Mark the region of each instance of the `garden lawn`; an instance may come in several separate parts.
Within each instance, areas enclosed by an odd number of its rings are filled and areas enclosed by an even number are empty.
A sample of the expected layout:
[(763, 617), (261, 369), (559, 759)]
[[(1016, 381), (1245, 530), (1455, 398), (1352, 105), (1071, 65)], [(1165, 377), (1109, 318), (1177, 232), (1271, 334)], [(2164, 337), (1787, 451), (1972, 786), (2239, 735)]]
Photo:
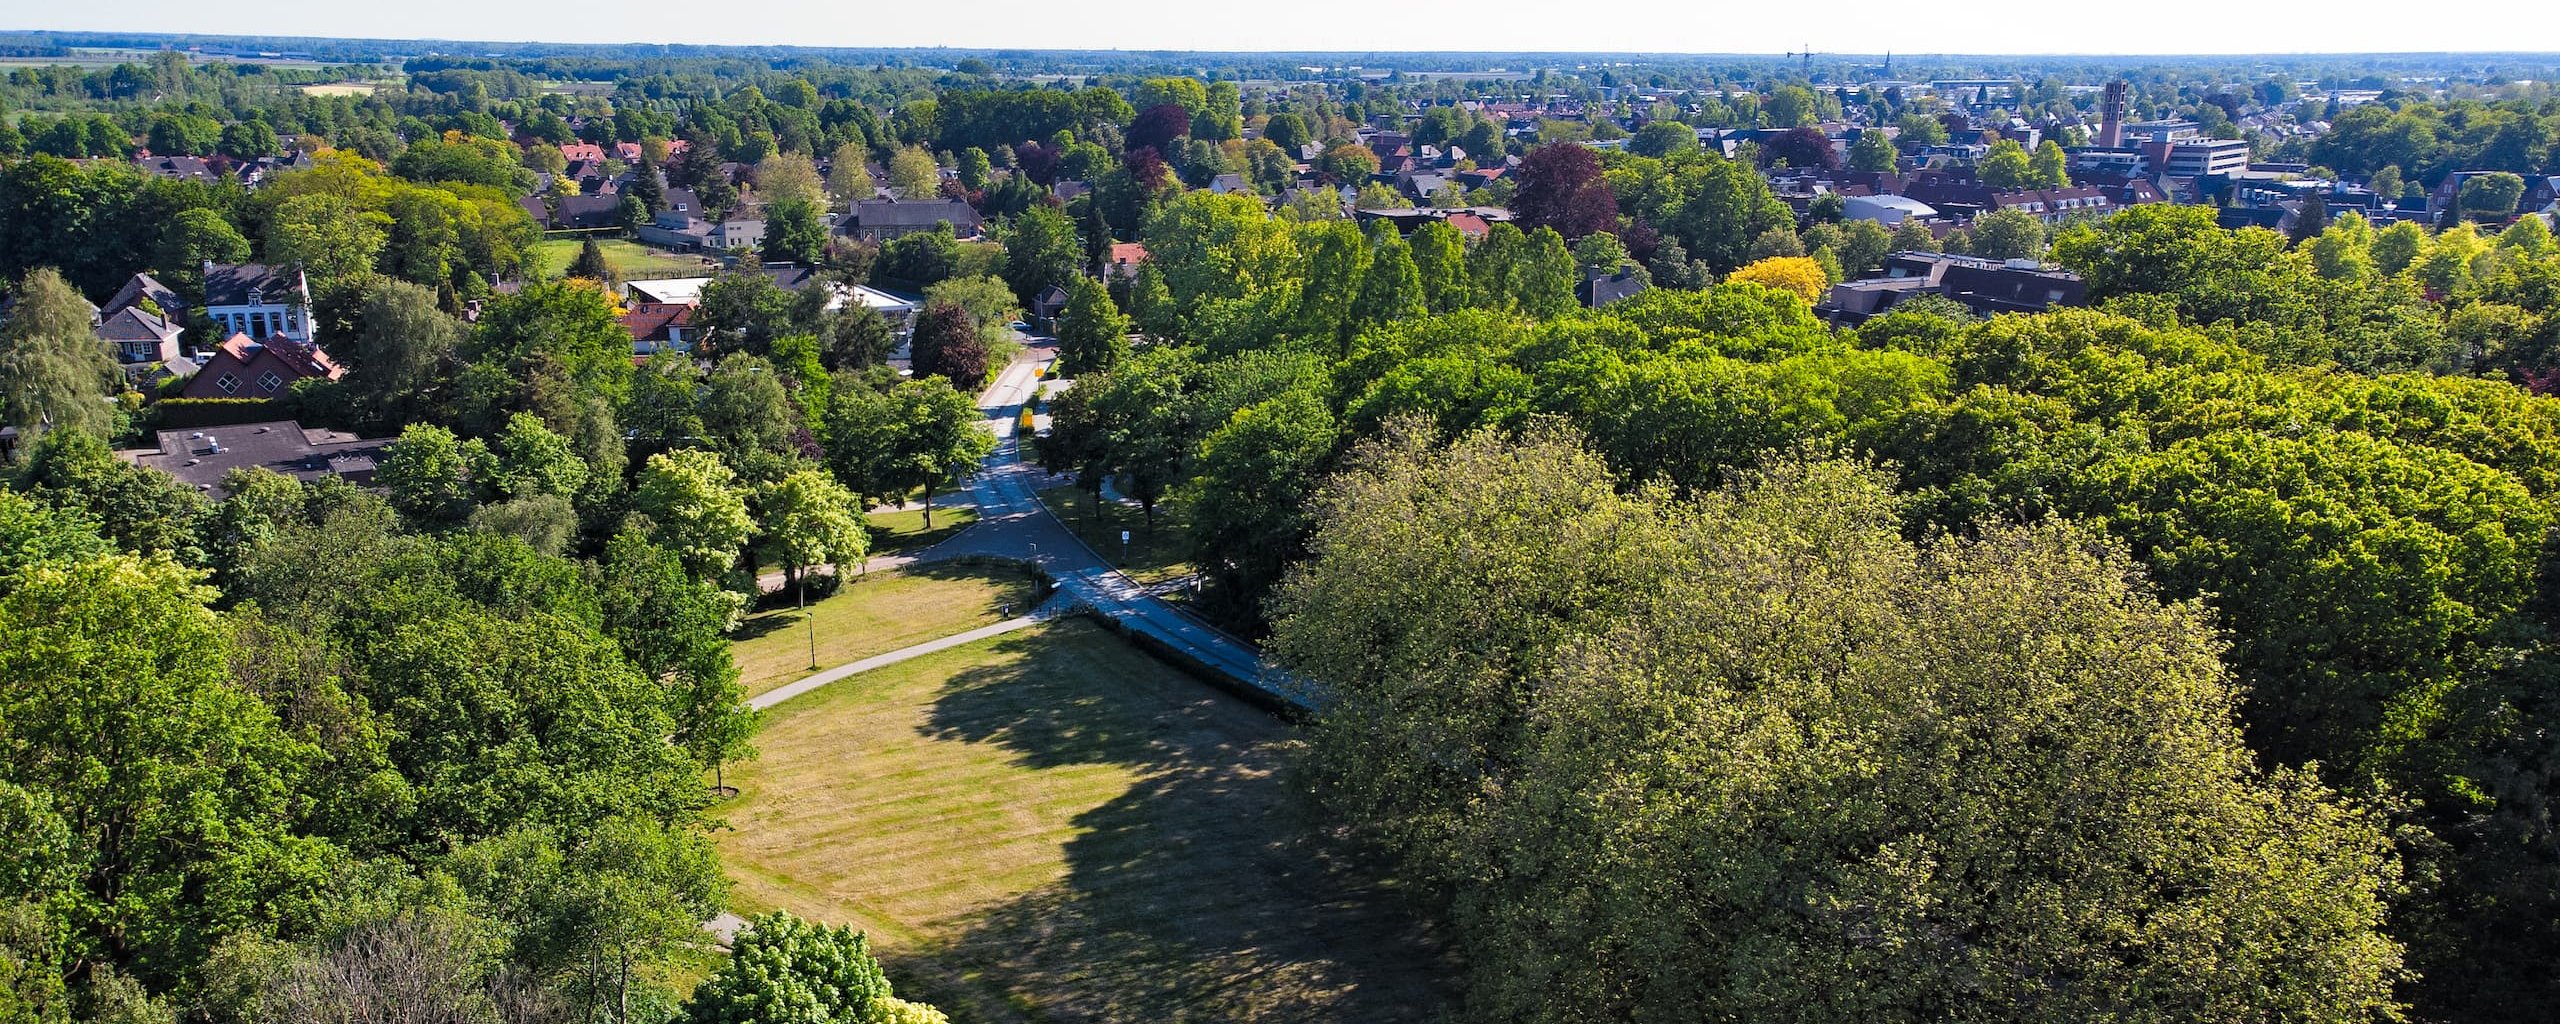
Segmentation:
[[(708, 276), (712, 273), (699, 258), (668, 253), (646, 247), (625, 239), (598, 238), (598, 242), (608, 265), (616, 275), (626, 280), (697, 276)], [(552, 275), (563, 273), (576, 258), (582, 246), (582, 238), (550, 238), (535, 244), (534, 253)]]
[(774, 708), (756, 741), (761, 757), (729, 772), (742, 795), (717, 810), (732, 828), (718, 837), (741, 913), (779, 909), (870, 933), (900, 994), (938, 1004), (961, 1024), (1067, 1021), (1128, 1022), (1433, 1021), (1452, 1009), (1442, 982), (1453, 973), (1408, 926), (1392, 895), (1326, 867), (1298, 824), (1274, 770), (1291, 739), (1289, 727), (1150, 658), (1089, 621), (1069, 618), (856, 675)]
[[(977, 566), (923, 565), (850, 577), (836, 593), (812, 603), (806, 613), (815, 618), (818, 664), (831, 667), (1002, 621), (1006, 604), (1019, 616), (1037, 599), (1034, 585), (1023, 572)], [(752, 697), (810, 674), (810, 639), (802, 612), (787, 604), (748, 616), (735, 635), (732, 652), (741, 672), (741, 683)]]

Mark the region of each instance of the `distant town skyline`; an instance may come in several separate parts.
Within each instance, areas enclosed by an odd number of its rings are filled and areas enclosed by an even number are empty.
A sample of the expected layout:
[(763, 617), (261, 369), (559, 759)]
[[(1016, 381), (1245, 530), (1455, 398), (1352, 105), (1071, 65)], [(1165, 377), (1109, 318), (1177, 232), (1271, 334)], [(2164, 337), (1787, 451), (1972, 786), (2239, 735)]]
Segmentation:
[(1600, 7), (1518, 2), (1377, 4), (1363, 0), (1306, 0), (1286, 7), (1123, 0), (1074, 7), (1020, 0), (983, 0), (967, 5), (839, 5), (811, 0), (767, 0), (748, 19), (717, 16), (721, 8), (666, 0), (633, 0), (603, 8), (459, 0), (429, 5), (295, 1), (242, 6), (175, 0), (130, 0), (94, 9), (48, 12), (57, 22), (30, 23), (27, 9), (0, 18), (11, 29), (603, 43), (1240, 51), (1300, 50), (1775, 54), (1799, 52), (2001, 55), (2163, 55), (2482, 52), (2560, 45), (2560, 8), (2535, 0), (2473, 0), (2456, 18), (2355, 18), (2353, 4), (2320, 17), (2189, 18), (2110, 5), (2055, 4), (2036, 0), (1989, 0), (1925, 6), (1854, 0), (1814, 8), (1771, 4), (1722, 5), (1643, 0)]

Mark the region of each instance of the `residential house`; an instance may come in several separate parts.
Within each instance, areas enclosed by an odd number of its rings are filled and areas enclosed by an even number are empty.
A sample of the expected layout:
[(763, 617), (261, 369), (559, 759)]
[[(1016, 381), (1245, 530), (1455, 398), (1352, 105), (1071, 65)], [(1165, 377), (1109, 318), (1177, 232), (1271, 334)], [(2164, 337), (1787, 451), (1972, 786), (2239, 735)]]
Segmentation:
[(1614, 272), (1604, 272), (1596, 268), (1586, 268), (1582, 279), (1576, 286), (1577, 298), (1588, 308), (1597, 308), (1639, 294), (1649, 288), (1649, 278), (1630, 265), (1623, 265)]
[(2109, 193), (2099, 188), (2085, 185), (2060, 189), (2032, 190), (1996, 193), (1992, 198), (1991, 210), (2017, 210), (2031, 214), (2047, 225), (2058, 225), (2075, 216), (2104, 216), (2114, 211)]
[(98, 337), (107, 344), (116, 362), (129, 368), (177, 360), (181, 357), (180, 340), (185, 328), (173, 320), (156, 314), (139, 304), (133, 304), (104, 315), (96, 330)]
[(632, 334), (634, 355), (645, 356), (662, 351), (689, 352), (693, 347), (694, 333), (691, 319), (696, 306), (690, 303), (635, 302), (630, 305), (620, 323)]
[(302, 427), (297, 421), (283, 420), (211, 428), (158, 431), (155, 448), (120, 450), (116, 454), (130, 463), (166, 472), (194, 490), (213, 494), (230, 472), (240, 469), (265, 469), (311, 483), (335, 476), (360, 486), (369, 485), (390, 438), (365, 439), (351, 433)]
[(1412, 207), (1355, 210), (1355, 218), (1364, 225), (1369, 221), (1386, 220), (1393, 224), (1399, 233), (1408, 234), (1426, 222), (1434, 220), (1444, 221), (1472, 240), (1480, 240), (1488, 234), (1490, 224), (1511, 221), (1510, 211), (1496, 207), (1467, 207), (1451, 209)]
[[(2522, 175), (2527, 188), (2517, 207), (2518, 212), (2540, 212), (2560, 200), (2560, 176), (2536, 175)], [(2451, 173), (2436, 187), (2431, 196), (2431, 208), (2440, 211), (2459, 210), (2460, 189), (2471, 179), (2498, 172), (2478, 170), (2468, 170)]]
[(205, 158), (192, 156), (156, 156), (144, 154), (134, 157), (134, 165), (144, 173), (173, 180), (218, 183), (222, 176), (220, 170)]
[(571, 142), (560, 147), (564, 160), (574, 164), (578, 163), (601, 164), (606, 158), (606, 154), (600, 145), (582, 142)]
[(184, 321), (187, 304), (176, 292), (147, 273), (135, 273), (100, 309), (102, 315), (110, 315), (129, 306), (144, 305), (155, 307), (158, 314), (171, 321)]
[(634, 234), (642, 242), (682, 251), (723, 251), (754, 248), (763, 241), (766, 225), (762, 219), (741, 218), (712, 222), (699, 215), (698, 202), (689, 192), (670, 193), (668, 209), (659, 212), (651, 222), (637, 227)]
[(236, 333), (216, 349), (182, 391), (183, 397), (275, 399), (289, 395), (293, 382), (311, 378), (337, 380), (345, 370), (317, 345), (275, 334), (262, 342)]
[(621, 197), (611, 194), (595, 195), (558, 196), (553, 205), (551, 224), (554, 229), (573, 230), (597, 230), (614, 228), (621, 224)]
[(1117, 242), (1112, 244), (1107, 262), (1103, 269), (1104, 280), (1134, 280), (1149, 255), (1144, 243), (1132, 242)]
[(869, 242), (883, 242), (909, 234), (931, 231), (941, 224), (949, 224), (956, 235), (966, 238), (980, 235), (984, 223), (974, 208), (959, 200), (943, 198), (918, 200), (898, 199), (858, 200), (852, 204), (850, 212), (837, 221), (837, 232)]
[(1069, 295), (1063, 287), (1053, 284), (1032, 299), (1027, 310), (1032, 323), (1054, 330), (1056, 321), (1069, 301)]
[(310, 295), (305, 275), (298, 266), (255, 264), (222, 265), (206, 261), (202, 267), (204, 282), (204, 315), (226, 333), (262, 340), (278, 337), (306, 344), (315, 338), (310, 308)]

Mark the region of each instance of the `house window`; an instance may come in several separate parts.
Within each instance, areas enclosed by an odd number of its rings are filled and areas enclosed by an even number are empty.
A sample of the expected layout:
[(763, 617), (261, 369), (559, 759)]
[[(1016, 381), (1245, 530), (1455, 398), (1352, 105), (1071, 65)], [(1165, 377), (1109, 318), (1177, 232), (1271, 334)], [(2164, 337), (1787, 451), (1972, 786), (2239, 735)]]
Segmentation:
[(240, 383), (236, 377), (228, 373), (224, 373), (215, 382), (216, 386), (226, 394), (236, 394)]
[(258, 382), (262, 391), (272, 393), (279, 389), (284, 383), (283, 379), (273, 371), (268, 371), (262, 375)]
[(250, 315), (250, 319), (253, 329), (251, 336), (256, 339), (263, 340), (268, 336), (268, 318), (266, 313), (255, 313)]

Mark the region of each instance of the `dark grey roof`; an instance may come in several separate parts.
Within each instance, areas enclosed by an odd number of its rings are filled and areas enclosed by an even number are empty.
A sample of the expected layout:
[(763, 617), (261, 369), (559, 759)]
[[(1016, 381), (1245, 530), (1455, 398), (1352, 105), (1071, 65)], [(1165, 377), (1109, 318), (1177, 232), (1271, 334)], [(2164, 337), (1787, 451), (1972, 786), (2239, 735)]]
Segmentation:
[(610, 195), (561, 196), (555, 204), (553, 222), (556, 227), (596, 227), (609, 226), (620, 219), (621, 197)]
[(206, 305), (211, 306), (248, 304), (248, 292), (254, 288), (260, 292), (262, 298), (271, 303), (278, 302), (288, 295), (300, 297), (300, 275), (290, 266), (256, 264), (216, 265), (207, 270), (205, 287)]
[(134, 160), (136, 167), (146, 173), (174, 179), (211, 182), (220, 180), (221, 174), (202, 158), (191, 156), (136, 156)]
[(138, 305), (143, 299), (150, 299), (166, 313), (174, 315), (183, 307), (183, 300), (172, 290), (147, 273), (136, 273), (100, 308), (102, 313), (110, 315), (128, 306)]
[(778, 286), (786, 290), (799, 291), (819, 280), (819, 272), (816, 268), (794, 264), (779, 264), (759, 267), (760, 271)]
[(359, 484), (369, 482), (380, 452), (393, 438), (364, 439), (342, 432), (302, 428), (297, 422), (288, 420), (158, 432), (156, 449), (120, 452), (136, 464), (168, 472), (186, 485), (205, 493), (217, 493), (223, 477), (235, 468), (262, 467), (308, 482), (339, 474)]
[(927, 200), (858, 200), (851, 208), (850, 223), (861, 228), (929, 228), (941, 222), (948, 222), (963, 231), (977, 227), (981, 222), (977, 212), (965, 202), (948, 198)]
[(1585, 281), (1577, 288), (1578, 296), (1586, 306), (1597, 308), (1638, 294), (1648, 289), (1648, 282), (1629, 268), (1622, 268), (1613, 274), (1602, 275), (1595, 271), (1587, 272)]
[(149, 314), (137, 306), (127, 306), (106, 317), (96, 332), (102, 340), (114, 342), (135, 341), (162, 342), (175, 337), (183, 330), (180, 326), (162, 318)]

